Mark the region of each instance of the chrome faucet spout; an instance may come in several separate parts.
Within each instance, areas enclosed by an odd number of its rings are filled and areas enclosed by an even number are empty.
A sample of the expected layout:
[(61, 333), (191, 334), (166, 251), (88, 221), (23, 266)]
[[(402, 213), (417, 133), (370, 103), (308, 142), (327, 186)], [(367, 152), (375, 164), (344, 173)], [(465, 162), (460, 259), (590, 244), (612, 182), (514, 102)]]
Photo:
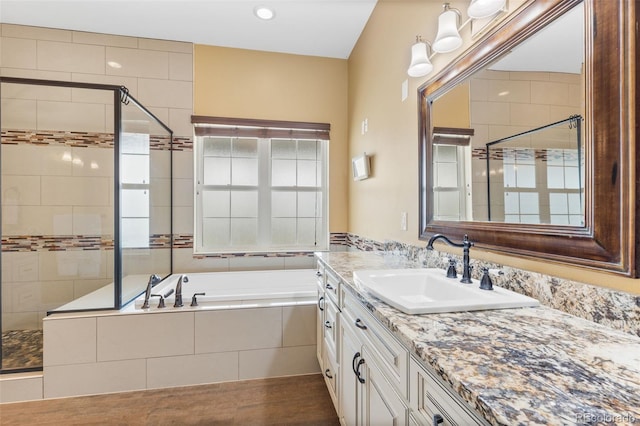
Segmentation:
[(463, 275), (460, 281), (463, 283), (472, 283), (471, 278), (471, 271), (469, 250), (475, 244), (468, 239), (468, 235), (465, 234), (462, 243), (455, 243), (445, 236), (441, 234), (434, 234), (429, 240), (426, 247), (429, 250), (433, 250), (433, 243), (438, 240), (442, 240), (451, 246), (463, 248)]
[(146, 289), (144, 302), (142, 306), (143, 309), (149, 308), (149, 302), (151, 295), (151, 291), (154, 286), (162, 280), (162, 278), (156, 274), (152, 274), (149, 279)]
[(189, 280), (187, 276), (185, 275), (181, 275), (177, 283), (175, 291), (175, 298), (174, 307), (183, 307), (182, 288), (183, 283), (187, 283)]

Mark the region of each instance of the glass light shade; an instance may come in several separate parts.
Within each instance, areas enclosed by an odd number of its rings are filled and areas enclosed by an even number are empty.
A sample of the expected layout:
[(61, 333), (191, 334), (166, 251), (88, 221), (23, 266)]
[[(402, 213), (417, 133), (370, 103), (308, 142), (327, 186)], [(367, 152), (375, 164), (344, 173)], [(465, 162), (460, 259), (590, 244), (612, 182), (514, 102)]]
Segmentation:
[(425, 42), (420, 41), (415, 43), (412, 47), (411, 52), (411, 62), (407, 72), (409, 76), (414, 77), (421, 77), (426, 75), (432, 71), (433, 67), (428, 57), (427, 50), (427, 46)]
[(494, 15), (504, 8), (507, 0), (472, 0), (468, 8), (467, 13), (469, 18), (476, 19), (480, 19), (489, 17)]
[(436, 52), (441, 53), (446, 53), (451, 52), (459, 48), (462, 44), (462, 39), (458, 31), (457, 22), (458, 14), (453, 10), (446, 10), (438, 17), (438, 29), (436, 38), (432, 45), (432, 49)]

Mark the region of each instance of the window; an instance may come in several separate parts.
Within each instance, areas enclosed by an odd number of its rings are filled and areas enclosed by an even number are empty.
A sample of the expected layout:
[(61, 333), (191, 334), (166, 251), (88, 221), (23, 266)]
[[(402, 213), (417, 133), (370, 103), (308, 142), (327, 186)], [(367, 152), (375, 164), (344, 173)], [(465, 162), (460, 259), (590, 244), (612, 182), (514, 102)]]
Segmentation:
[(505, 187), (504, 198), (505, 222), (518, 223), (540, 223), (539, 200), (539, 195), (536, 183), (536, 159), (535, 150), (530, 148), (504, 148), (503, 153), (504, 187)]
[(129, 133), (123, 132), (121, 139), (121, 199), (122, 231), (122, 248), (149, 248), (150, 230), (150, 223), (149, 214), (150, 198), (149, 135), (142, 133)]
[[(196, 152), (195, 235), (195, 252), (200, 253), (235, 252), (297, 251), (326, 250), (328, 246), (327, 202), (327, 162), (328, 140), (315, 138), (316, 134), (311, 132), (303, 133), (268, 131), (251, 126), (243, 127), (241, 131), (209, 126), (196, 128), (195, 148)], [(237, 133), (234, 137), (223, 133)], [(287, 133), (296, 137), (282, 137)]]

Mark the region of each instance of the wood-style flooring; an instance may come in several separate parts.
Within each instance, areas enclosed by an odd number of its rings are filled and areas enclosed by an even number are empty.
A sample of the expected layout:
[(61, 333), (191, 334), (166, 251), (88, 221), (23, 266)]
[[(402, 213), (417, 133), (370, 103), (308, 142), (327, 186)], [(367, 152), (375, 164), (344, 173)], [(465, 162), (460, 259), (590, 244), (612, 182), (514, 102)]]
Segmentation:
[(0, 425), (220, 425), (339, 425), (338, 419), (321, 374), (223, 383), (217, 384), (79, 397), (4, 404), (0, 404)]

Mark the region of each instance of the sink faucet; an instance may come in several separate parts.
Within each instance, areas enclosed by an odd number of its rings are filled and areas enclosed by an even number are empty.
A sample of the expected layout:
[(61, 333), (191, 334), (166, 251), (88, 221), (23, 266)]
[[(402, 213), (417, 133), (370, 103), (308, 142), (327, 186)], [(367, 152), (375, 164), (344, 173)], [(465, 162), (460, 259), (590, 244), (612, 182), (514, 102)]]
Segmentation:
[(143, 309), (149, 308), (149, 302), (151, 295), (151, 291), (154, 286), (162, 280), (161, 277), (156, 274), (152, 274), (149, 279), (145, 293), (145, 297), (144, 302), (142, 306)]
[(437, 240), (441, 239), (451, 246), (457, 247), (461, 247), (463, 250), (463, 275), (460, 281), (463, 283), (472, 283), (471, 278), (471, 269), (470, 264), (469, 249), (473, 246), (473, 242), (469, 241), (468, 237), (465, 233), (462, 243), (455, 243), (445, 236), (441, 234), (435, 234), (429, 240), (426, 248), (429, 250), (433, 250), (433, 243)]
[(175, 291), (175, 300), (174, 307), (183, 307), (182, 290), (182, 285), (183, 283), (187, 283), (189, 280), (187, 276), (185, 275), (181, 275), (177, 283)]

